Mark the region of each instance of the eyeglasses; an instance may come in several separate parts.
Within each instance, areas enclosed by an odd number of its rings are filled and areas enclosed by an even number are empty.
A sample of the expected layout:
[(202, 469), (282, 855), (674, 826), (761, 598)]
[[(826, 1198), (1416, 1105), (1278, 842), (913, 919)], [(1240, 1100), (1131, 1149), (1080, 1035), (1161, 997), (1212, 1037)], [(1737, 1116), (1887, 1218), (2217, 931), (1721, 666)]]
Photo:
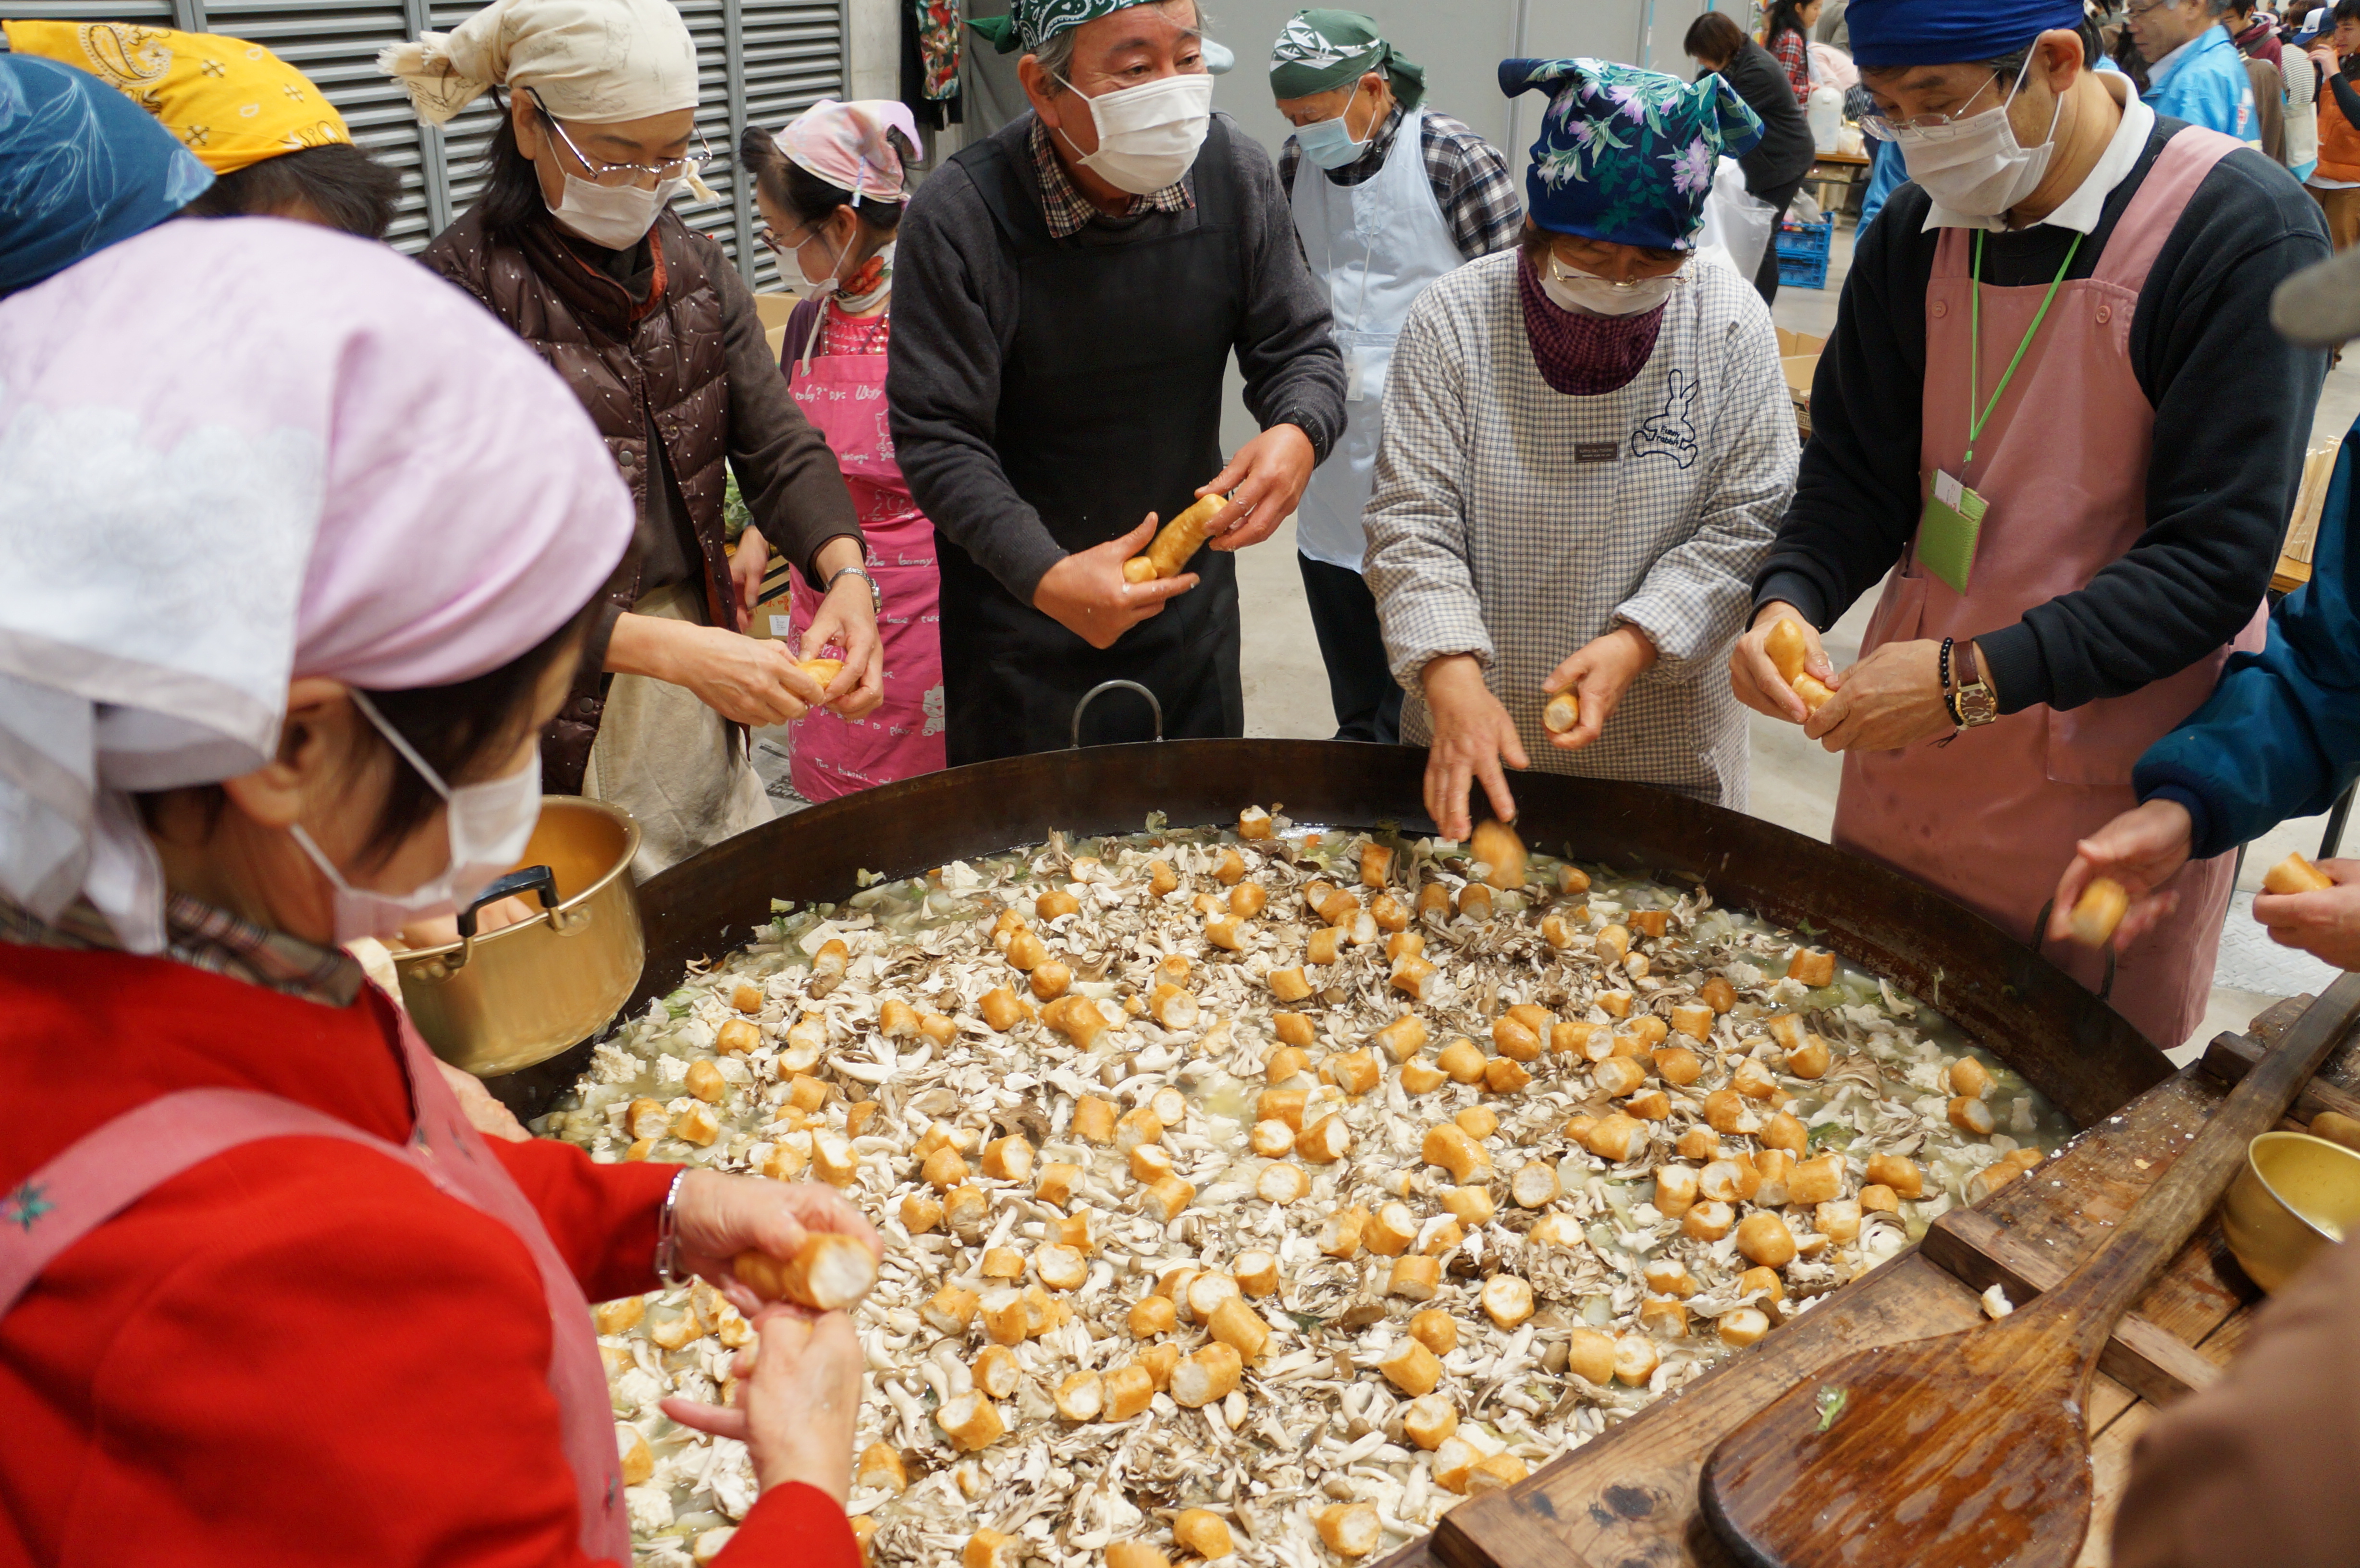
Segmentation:
[[(1607, 284), (1611, 288), (1620, 290), (1634, 290), (1650, 285), (1667, 281), (1675, 285), (1684, 285), (1689, 280), (1690, 269), (1685, 262), (1674, 272), (1622, 281), (1615, 281), (1581, 270), (1577, 264), (1566, 262), (1552, 249), (1547, 257), (1551, 276), (1560, 282), (1586, 281)], [(1649, 260), (1658, 259), (1651, 255)]]
[(594, 159), (585, 154), (566, 131), (563, 124), (548, 111), (535, 90), (526, 88), (540, 113), (564, 148), (588, 172), (591, 182), (605, 188), (619, 188), (638, 183), (641, 179), (650, 177), (657, 182), (694, 178), (713, 158), (712, 148), (701, 129), (697, 133), (700, 153), (654, 165), (633, 163), (607, 163)]
[[(1959, 134), (1965, 124), (1985, 111), (1969, 111), (1971, 106), (2001, 80), (1995, 71), (1956, 112), (1932, 113), (1898, 119), (1873, 110), (1858, 116), (1864, 131), (1883, 141), (1899, 141), (1910, 136), (1922, 141), (1944, 141)], [(2031, 57), (2028, 53), (2014, 86), (2009, 89), (2010, 99), (2028, 71)], [(2170, 0), (2157, 0), (2159, 5)]]
[(781, 238), (767, 223), (757, 230), (756, 239), (783, 263), (792, 259), (794, 253), (810, 240), (818, 225), (814, 223), (805, 223), (792, 240)]
[(2165, 6), (2179, 4), (2180, 0), (2148, 0), (2147, 4), (2142, 5), (2133, 4), (2125, 5), (2125, 19), (2136, 19)]

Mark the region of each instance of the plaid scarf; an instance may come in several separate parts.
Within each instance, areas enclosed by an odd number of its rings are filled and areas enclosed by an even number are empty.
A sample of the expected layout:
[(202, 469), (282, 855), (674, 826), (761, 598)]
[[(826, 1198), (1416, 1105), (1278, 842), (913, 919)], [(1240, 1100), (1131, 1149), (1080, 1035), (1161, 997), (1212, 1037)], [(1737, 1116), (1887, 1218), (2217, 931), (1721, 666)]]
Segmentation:
[(1627, 316), (1593, 316), (1568, 311), (1547, 298), (1530, 262), (1520, 257), (1517, 269), (1523, 313), (1535, 362), (1549, 387), (1564, 396), (1597, 396), (1613, 392), (1632, 382), (1650, 358), (1664, 319), (1664, 308)]

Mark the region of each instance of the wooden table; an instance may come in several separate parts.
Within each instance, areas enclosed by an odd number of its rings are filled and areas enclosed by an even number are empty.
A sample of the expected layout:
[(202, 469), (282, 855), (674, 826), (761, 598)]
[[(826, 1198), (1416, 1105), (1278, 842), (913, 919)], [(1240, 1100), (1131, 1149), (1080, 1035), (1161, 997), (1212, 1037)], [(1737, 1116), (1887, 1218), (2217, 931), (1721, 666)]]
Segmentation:
[[(1431, 1536), (1393, 1555), (1381, 1568), (1668, 1567), (1689, 1563), (1722, 1568), (1732, 1563), (1698, 1514), (1697, 1480), (1704, 1460), (1721, 1437), (1774, 1398), (1833, 1360), (1860, 1349), (1968, 1328), (1983, 1320), (1978, 1295), (1997, 1281), (2018, 1306), (2068, 1272), (2160, 1175), (2267, 1044), (2280, 1037), (2311, 998), (2302, 996), (2256, 1017), (2245, 1034), (2219, 1036), (2204, 1057), (2082, 1135), (2048, 1164), (1975, 1206), (1943, 1215), (1918, 1246), (1831, 1295), (1750, 1349), (1512, 1487), (1457, 1506)], [(2228, 1254), (2215, 1223), (2189, 1246), (2119, 1327), (2103, 1359), (2090, 1413), (2097, 1491), (2092, 1529), (2080, 1563), (2096, 1568), (2107, 1562), (2112, 1520), (2136, 1440), (2161, 1405), (2215, 1378), (2241, 1345), (2258, 1293)], [(2347, 1048), (2316, 1078), (2286, 1126), (2293, 1128), (2325, 1108), (2360, 1116), (2360, 1052)]]
[[(1873, 160), (1864, 154), (1858, 155), (1832, 152), (1819, 154), (1806, 180), (1817, 188), (1817, 197), (1823, 210), (1832, 214), (1847, 210), (1852, 195), (1864, 190), (1867, 170)], [(1830, 187), (1841, 187), (1831, 201)]]

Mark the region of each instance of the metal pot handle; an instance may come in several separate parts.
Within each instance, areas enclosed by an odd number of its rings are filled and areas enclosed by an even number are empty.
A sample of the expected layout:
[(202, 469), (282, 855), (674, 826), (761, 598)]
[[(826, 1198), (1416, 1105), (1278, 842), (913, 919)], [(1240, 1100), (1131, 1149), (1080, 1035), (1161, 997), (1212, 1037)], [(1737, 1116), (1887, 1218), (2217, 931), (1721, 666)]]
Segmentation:
[(522, 867), (495, 879), (456, 917), (460, 942), (456, 952), (441, 955), (424, 968), (426, 978), (443, 980), (467, 965), (478, 931), (480, 910), (491, 903), (531, 890), (537, 894), (544, 915), (555, 931), (565, 935), (570, 928), (557, 910), (560, 900), (552, 869), (547, 865)]
[[(2107, 1002), (2115, 978), (2117, 957), (2116, 951), (2110, 939), (2104, 949), (2104, 973), (2103, 984), (2096, 994), (2099, 1000)], [(2043, 904), (2037, 919), (2031, 948), (2037, 954), (2042, 953), (2047, 939), (2045, 933), (2053, 913), (2055, 901), (2053, 898)]]
[(1155, 740), (1160, 742), (1164, 739), (1161, 704), (1154, 693), (1143, 684), (1130, 680), (1110, 680), (1095, 686), (1077, 701), (1073, 714), (1071, 731), (1071, 749), (1081, 749), (1081, 727), (1084, 712), (1094, 700), (1105, 692), (1118, 689), (1126, 689), (1136, 692), (1146, 700), (1153, 713)]

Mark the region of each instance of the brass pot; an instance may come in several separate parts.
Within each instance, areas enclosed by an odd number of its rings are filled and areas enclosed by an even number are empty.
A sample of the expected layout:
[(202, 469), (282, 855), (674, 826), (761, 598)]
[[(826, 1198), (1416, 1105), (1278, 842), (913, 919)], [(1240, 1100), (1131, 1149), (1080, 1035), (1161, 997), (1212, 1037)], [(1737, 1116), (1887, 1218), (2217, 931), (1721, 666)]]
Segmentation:
[(2266, 1290), (2276, 1292), (2318, 1252), (2360, 1232), (2360, 1153), (2308, 1134), (2275, 1131), (2256, 1137), (2223, 1204), (2223, 1226), (2229, 1247), (2249, 1277)]
[(537, 890), (543, 907), (538, 917), (480, 935), (474, 934), (474, 910), (461, 919), (462, 939), (448, 945), (395, 953), (405, 1004), (422, 1037), (442, 1059), (479, 1076), (492, 1077), (544, 1061), (600, 1032), (627, 1001), (639, 980), (645, 956), (642, 926), (630, 867), (641, 833), (627, 811), (608, 803), (574, 797), (544, 797), (541, 812), (519, 868), (486, 890), (478, 903)]

